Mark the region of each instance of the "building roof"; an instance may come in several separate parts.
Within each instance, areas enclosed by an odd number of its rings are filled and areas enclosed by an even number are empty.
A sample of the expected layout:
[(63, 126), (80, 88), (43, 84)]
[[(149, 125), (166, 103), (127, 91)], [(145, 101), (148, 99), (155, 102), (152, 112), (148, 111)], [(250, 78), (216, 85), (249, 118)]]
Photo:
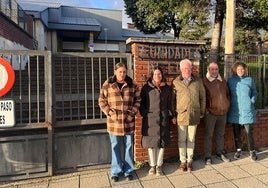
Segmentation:
[(98, 36), (98, 40), (105, 40), (124, 41), (130, 37), (155, 38), (170, 38), (171, 35), (163, 35), (158, 33), (154, 34), (145, 34), (135, 29), (126, 29), (122, 28), (122, 11), (120, 10), (101, 9), (80, 7), (64, 6), (59, 3), (54, 3), (36, 2), (33, 0), (18, 0), (19, 4), (26, 13), (33, 15), (37, 19), (41, 19), (48, 29), (57, 30), (61, 30), (80, 32), (80, 31), (89, 32), (95, 32), (94, 36)]
[(147, 39), (151, 38), (152, 40), (152, 38), (159, 39), (174, 39), (174, 37), (172, 33), (167, 33), (163, 34), (158, 32), (159, 33), (149, 34), (145, 34), (136, 29), (122, 29), (122, 37), (125, 38), (126, 41), (127, 39), (132, 37), (133, 38), (149, 38)]
[(66, 17), (62, 17), (56, 22), (52, 21), (48, 21), (48, 28), (51, 29), (56, 29), (63, 30), (61, 29), (69, 30), (88, 31), (101, 31), (101, 25), (96, 19), (90, 18), (82, 18)]
[(54, 8), (58, 8), (62, 5), (59, 3), (54, 3), (40, 2), (36, 2), (33, 0), (17, 0), (17, 2), (23, 10), (32, 11), (36, 11), (40, 12), (43, 11), (49, 7)]
[[(122, 29), (122, 35), (123, 37), (127, 37), (127, 38), (132, 36), (133, 37), (144, 37), (145, 35), (145, 34), (137, 30), (129, 29)], [(157, 36), (154, 34), (147, 34), (146, 37), (150, 38), (154, 38)]]

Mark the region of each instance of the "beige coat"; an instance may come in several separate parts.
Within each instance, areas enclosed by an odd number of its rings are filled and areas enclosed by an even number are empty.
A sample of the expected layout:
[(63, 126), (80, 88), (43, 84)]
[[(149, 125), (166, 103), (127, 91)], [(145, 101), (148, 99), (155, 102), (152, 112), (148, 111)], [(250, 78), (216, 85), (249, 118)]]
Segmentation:
[(191, 125), (195, 125), (199, 124), (200, 120), (200, 117), (202, 117), (205, 115), (206, 99), (205, 89), (203, 85), (202, 81), (199, 77), (192, 76), (191, 80), (188, 85), (184, 82), (183, 78), (180, 75), (172, 81), (172, 86), (173, 92), (172, 96), (173, 106), (173, 111), (175, 111), (177, 115), (177, 121), (178, 125), (185, 125), (183, 126)]

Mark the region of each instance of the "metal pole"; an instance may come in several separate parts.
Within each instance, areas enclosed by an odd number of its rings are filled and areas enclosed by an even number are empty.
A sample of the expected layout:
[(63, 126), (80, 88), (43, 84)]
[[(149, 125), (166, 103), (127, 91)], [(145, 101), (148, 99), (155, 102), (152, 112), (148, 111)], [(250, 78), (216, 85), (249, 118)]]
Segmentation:
[(104, 28), (105, 34), (105, 53), (107, 53), (107, 34), (108, 28)]
[(226, 13), (225, 40), (225, 71), (224, 69), (225, 78), (227, 78), (231, 76), (231, 67), (234, 62), (234, 44), (235, 26), (235, 4), (236, 0), (227, 0), (226, 3)]

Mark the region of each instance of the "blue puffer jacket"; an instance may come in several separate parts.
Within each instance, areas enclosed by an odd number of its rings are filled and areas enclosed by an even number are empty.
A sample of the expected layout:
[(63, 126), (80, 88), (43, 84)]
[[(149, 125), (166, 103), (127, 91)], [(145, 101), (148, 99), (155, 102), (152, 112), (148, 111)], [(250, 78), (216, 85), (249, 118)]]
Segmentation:
[(227, 121), (230, 123), (234, 123), (243, 125), (244, 124), (251, 124), (255, 122), (256, 122), (256, 113), (254, 105), (256, 101), (257, 95), (256, 87), (254, 82), (252, 78), (248, 76), (238, 77), (240, 76), (234, 75), (232, 77), (228, 79), (227, 83), (230, 91), (231, 103), (231, 104), (227, 117)]

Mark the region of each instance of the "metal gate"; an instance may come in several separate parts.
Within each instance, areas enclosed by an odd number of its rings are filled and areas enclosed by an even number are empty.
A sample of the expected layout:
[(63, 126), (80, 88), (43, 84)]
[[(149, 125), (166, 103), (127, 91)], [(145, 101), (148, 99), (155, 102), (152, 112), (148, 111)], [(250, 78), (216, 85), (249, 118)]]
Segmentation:
[(15, 119), (16, 123), (15, 127), (5, 128), (0, 128), (0, 180), (13, 180), (52, 175), (53, 170), (52, 147), (53, 149), (52, 136), (52, 91), (51, 87), (52, 79), (52, 72), (51, 53), (47, 51), (27, 51), (5, 50), (0, 50), (0, 55), (8, 61), (9, 61), (13, 68), (15, 73), (15, 83), (11, 91), (4, 96), (0, 98), (0, 100), (5, 99), (12, 99), (15, 103)]
[(15, 82), (14, 86), (10, 92), (0, 99), (13, 99), (15, 102), (15, 119), (16, 123), (15, 127), (6, 128), (0, 127), (0, 181), (23, 179), (35, 177), (48, 176), (58, 172), (69, 170), (75, 170), (81, 167), (108, 164), (110, 161), (110, 146), (108, 137), (106, 132), (105, 117), (101, 112), (98, 106), (97, 101), (101, 85), (107, 77), (112, 75), (114, 64), (119, 61), (127, 63), (130, 76), (132, 67), (131, 54), (118, 54), (62, 53), (52, 54), (48, 51), (32, 51), (0, 50), (0, 56), (9, 61), (15, 71)]
[(57, 172), (69, 170), (75, 170), (80, 167), (91, 166), (105, 164), (109, 164), (111, 159), (110, 152), (110, 144), (108, 135), (106, 131), (106, 118), (98, 106), (98, 100), (100, 89), (104, 81), (110, 76), (114, 74), (114, 65), (118, 62), (123, 62), (127, 64), (128, 69), (128, 73), (131, 77), (133, 71), (131, 69), (132, 67), (131, 54), (110, 54), (68, 53), (58, 53), (53, 55), (53, 91), (54, 101), (53, 99), (54, 122), (53, 126), (55, 129), (55, 171)]
[(111, 53), (109, 54), (103, 53), (99, 54), (79, 53), (58, 53), (53, 55), (53, 93), (55, 97), (54, 105), (55, 115), (55, 127), (69, 126), (80, 124), (94, 124), (105, 123), (105, 119), (98, 106), (98, 97), (101, 86), (108, 77), (114, 74), (114, 65), (118, 62), (123, 62), (128, 64), (128, 74), (132, 75), (132, 69), (131, 54), (115, 54)]

